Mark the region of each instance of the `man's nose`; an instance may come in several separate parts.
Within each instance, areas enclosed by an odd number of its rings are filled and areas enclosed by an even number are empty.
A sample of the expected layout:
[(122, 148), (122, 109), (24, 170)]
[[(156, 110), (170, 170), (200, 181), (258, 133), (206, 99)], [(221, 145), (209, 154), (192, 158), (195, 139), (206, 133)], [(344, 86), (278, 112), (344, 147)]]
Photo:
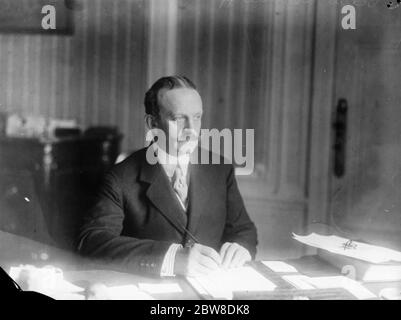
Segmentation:
[(186, 123), (186, 127), (184, 128), (188, 129), (192, 129), (196, 128), (194, 126), (194, 120), (190, 117), (188, 117)]

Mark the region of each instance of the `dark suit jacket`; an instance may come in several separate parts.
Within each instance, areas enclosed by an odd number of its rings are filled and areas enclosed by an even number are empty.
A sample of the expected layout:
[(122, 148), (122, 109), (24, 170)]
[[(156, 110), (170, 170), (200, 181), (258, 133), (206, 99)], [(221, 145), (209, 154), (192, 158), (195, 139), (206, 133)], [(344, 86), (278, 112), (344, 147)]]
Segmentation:
[(145, 273), (159, 275), (164, 256), (172, 243), (184, 243), (189, 239), (176, 224), (185, 225), (201, 244), (212, 247), (218, 251), (224, 242), (236, 242), (246, 247), (254, 258), (256, 252), (257, 238), (256, 229), (247, 213), (236, 183), (233, 166), (224, 164), (221, 158), (220, 164), (190, 164), (188, 170), (190, 175), (188, 212), (184, 211), (180, 205), (169, 180), (165, 172), (160, 164), (150, 165), (146, 159), (146, 147), (136, 152), (113, 168), (106, 176), (97, 198), (96, 204), (85, 218), (78, 240), (78, 250), (84, 255), (105, 259), (135, 273)]

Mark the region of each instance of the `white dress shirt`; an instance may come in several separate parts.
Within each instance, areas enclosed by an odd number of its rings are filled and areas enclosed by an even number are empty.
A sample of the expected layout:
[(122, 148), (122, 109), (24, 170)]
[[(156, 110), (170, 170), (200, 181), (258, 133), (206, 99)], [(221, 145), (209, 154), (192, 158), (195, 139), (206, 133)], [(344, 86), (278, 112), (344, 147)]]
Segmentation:
[[(161, 165), (171, 182), (171, 180), (174, 174), (177, 165), (179, 164), (182, 170), (185, 180), (188, 181), (187, 177), (188, 171), (188, 167), (190, 159), (190, 154), (188, 153), (176, 157), (166, 153), (163, 149), (159, 148), (155, 142), (152, 145), (157, 155), (158, 161)], [(161, 271), (161, 276), (175, 276), (174, 271), (174, 265), (176, 253), (183, 245), (174, 243), (169, 248), (163, 260)], [(176, 194), (178, 200), (182, 207), (185, 212), (187, 209), (185, 205), (182, 201), (180, 197)]]
[[(168, 177), (171, 181), (175, 171), (177, 164), (181, 167), (184, 179), (188, 181), (187, 177), (189, 161), (190, 161), (190, 154), (188, 153), (176, 157), (166, 153), (163, 149), (159, 148), (156, 144), (152, 144), (155, 145), (154, 149), (157, 154), (158, 161), (162, 166)], [(180, 197), (176, 194), (178, 200), (185, 211), (187, 210), (185, 205), (182, 201)]]

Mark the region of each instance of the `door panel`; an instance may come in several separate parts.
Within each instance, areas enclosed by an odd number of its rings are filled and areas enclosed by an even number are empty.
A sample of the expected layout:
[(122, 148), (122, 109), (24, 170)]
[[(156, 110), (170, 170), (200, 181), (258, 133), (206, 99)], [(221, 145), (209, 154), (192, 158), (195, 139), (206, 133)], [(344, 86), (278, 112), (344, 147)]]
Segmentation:
[[(399, 247), (401, 243), (401, 203), (400, 199), (401, 183), (400, 161), (401, 151), (401, 91), (399, 87), (401, 78), (401, 66), (400, 35), (394, 30), (400, 30), (401, 10), (390, 10), (384, 5), (357, 7), (357, 30), (343, 30), (339, 28), (338, 35), (335, 98), (345, 98), (348, 103), (346, 144), (345, 173), (343, 177), (335, 177), (333, 165), (331, 172), (332, 181), (331, 186), (331, 223), (340, 231), (344, 231), (350, 236), (392, 247)], [(332, 157), (335, 152), (333, 147)]]

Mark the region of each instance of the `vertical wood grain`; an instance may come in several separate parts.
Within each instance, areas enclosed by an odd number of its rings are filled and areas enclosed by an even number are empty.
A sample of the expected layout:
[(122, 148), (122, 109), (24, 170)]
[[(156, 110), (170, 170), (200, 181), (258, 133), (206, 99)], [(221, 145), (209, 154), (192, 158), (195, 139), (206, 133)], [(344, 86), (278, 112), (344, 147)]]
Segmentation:
[(77, 119), (83, 128), (92, 125), (117, 125), (125, 136), (123, 149), (127, 151), (137, 149), (143, 145), (143, 108), (142, 101), (145, 88), (146, 74), (143, 65), (144, 43), (145, 39), (143, 26), (146, 21), (147, 14), (144, 0), (86, 0), (82, 2), (82, 10), (75, 12), (75, 34), (68, 36), (29, 34), (0, 34), (0, 103), (2, 110), (30, 115), (41, 115), (46, 117), (69, 118)]

